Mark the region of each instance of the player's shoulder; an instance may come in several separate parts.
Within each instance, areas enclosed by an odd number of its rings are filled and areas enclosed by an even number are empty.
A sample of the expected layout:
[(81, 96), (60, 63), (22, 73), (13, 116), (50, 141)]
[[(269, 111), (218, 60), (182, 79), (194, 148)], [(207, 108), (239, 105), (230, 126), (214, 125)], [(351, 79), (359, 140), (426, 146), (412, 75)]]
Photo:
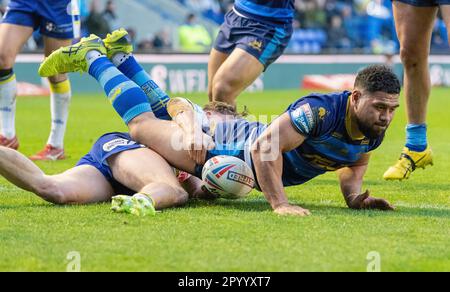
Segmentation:
[(310, 108), (312, 112), (316, 113), (322, 119), (327, 118), (331, 118), (335, 117), (341, 113), (344, 112), (347, 106), (348, 98), (351, 93), (348, 91), (342, 91), (344, 92), (324, 93), (313, 93), (309, 95), (302, 97), (293, 103), (289, 106), (289, 110), (295, 110), (301, 107), (306, 108)]
[(345, 91), (341, 92), (331, 93), (315, 93), (302, 97), (290, 105), (288, 109), (293, 124), (301, 134), (308, 136), (319, 136), (329, 132), (340, 118), (342, 114), (345, 114), (348, 98), (351, 92)]

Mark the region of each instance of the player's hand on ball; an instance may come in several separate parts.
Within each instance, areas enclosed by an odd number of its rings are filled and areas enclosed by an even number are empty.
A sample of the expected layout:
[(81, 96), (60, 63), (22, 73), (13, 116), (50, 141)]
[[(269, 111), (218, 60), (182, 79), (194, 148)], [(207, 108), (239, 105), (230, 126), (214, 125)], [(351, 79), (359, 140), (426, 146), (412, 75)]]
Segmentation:
[(381, 198), (377, 198), (373, 197), (370, 196), (370, 192), (368, 189), (365, 193), (358, 195), (353, 195), (348, 198), (347, 201), (349, 208), (358, 210), (361, 209), (375, 209), (387, 211), (391, 211), (395, 210), (395, 207), (393, 206), (387, 201)]
[(308, 210), (295, 205), (285, 204), (287, 205), (282, 205), (274, 209), (274, 212), (279, 215), (289, 215), (305, 217), (306, 216), (310, 216), (311, 214), (312, 213)]
[(212, 137), (200, 131), (197, 131), (186, 137), (186, 143), (187, 149), (189, 153), (190, 158), (196, 162), (196, 164), (203, 165), (206, 160), (206, 152), (215, 148), (215, 144)]

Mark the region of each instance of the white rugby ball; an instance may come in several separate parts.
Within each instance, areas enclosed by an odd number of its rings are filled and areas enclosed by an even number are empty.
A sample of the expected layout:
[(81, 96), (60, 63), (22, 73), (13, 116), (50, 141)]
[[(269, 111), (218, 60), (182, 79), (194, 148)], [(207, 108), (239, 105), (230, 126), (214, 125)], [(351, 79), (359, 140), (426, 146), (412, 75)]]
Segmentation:
[(241, 159), (231, 156), (216, 156), (207, 161), (204, 166), (202, 173), (202, 178), (207, 189), (212, 193), (226, 199), (238, 199), (246, 196), (251, 192), (255, 185), (255, 180), (253, 172), (249, 166)]

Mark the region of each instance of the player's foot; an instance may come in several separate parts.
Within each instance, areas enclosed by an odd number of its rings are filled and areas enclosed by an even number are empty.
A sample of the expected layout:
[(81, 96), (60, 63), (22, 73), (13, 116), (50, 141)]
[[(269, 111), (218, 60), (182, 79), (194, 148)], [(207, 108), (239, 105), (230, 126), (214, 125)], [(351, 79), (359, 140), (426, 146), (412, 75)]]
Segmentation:
[(115, 54), (120, 53), (129, 54), (133, 52), (133, 47), (129, 33), (125, 29), (121, 28), (121, 29), (115, 31), (108, 35), (103, 41), (105, 46), (107, 50), (107, 57), (111, 59)]
[(44, 60), (39, 69), (39, 75), (43, 77), (48, 77), (63, 73), (74, 72), (87, 72), (88, 68), (88, 64), (86, 58), (86, 54), (90, 51), (94, 50), (98, 51), (102, 54), (106, 55), (106, 49), (101, 38), (95, 35), (92, 35), (86, 38), (82, 38), (80, 42), (71, 46), (63, 47), (55, 51), (48, 57)]
[(16, 136), (12, 137), (14, 138), (8, 139), (0, 134), (0, 146), (2, 146), (16, 150), (19, 148), (19, 143), (17, 138)]
[(156, 215), (156, 211), (153, 205), (149, 199), (144, 197), (143, 195), (138, 194), (131, 197), (122, 195), (116, 196), (112, 198), (112, 205), (111, 210), (118, 213), (126, 213), (131, 214), (142, 217), (147, 216), (152, 216)]
[(433, 166), (433, 154), (431, 149), (429, 146), (424, 152), (416, 152), (412, 151), (405, 147), (399, 159), (395, 165), (391, 167), (385, 172), (384, 177), (385, 180), (399, 180), (408, 179), (413, 171), (419, 168), (425, 169), (425, 167), (429, 165)]
[(53, 147), (53, 146), (49, 144), (45, 146), (45, 148), (36, 154), (30, 157), (31, 160), (36, 161), (53, 161), (62, 160), (66, 159), (64, 149), (60, 148)]

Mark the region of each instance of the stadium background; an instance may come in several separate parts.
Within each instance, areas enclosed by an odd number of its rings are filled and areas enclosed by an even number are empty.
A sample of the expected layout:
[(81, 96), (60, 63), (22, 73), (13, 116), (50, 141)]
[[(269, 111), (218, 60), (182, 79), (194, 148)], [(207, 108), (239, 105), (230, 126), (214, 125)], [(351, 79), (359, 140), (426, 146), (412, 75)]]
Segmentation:
[[(450, 271), (450, 265), (450, 200), (448, 179), (450, 160), (449, 101), (450, 63), (446, 34), (442, 21), (438, 20), (433, 38), (431, 63), (433, 84), (442, 88), (434, 88), (430, 109), (430, 140), (436, 155), (437, 164), (427, 171), (417, 171), (409, 182), (387, 183), (381, 179), (382, 172), (395, 161), (404, 142), (405, 113), (403, 103), (383, 145), (374, 155), (365, 182), (375, 195), (386, 198), (399, 208), (397, 212), (389, 213), (374, 211), (357, 212), (346, 209), (334, 174), (327, 174), (305, 185), (288, 190), (290, 202), (309, 208), (314, 215), (309, 218), (279, 217), (273, 214), (261, 194), (254, 192), (247, 199), (239, 201), (191, 202), (184, 208), (167, 210), (153, 218), (138, 218), (110, 213), (109, 204), (73, 207), (55, 207), (1, 179), (0, 228), (0, 271), (73, 271), (73, 255), (80, 254), (82, 271), (359, 271), (373, 270), (394, 271)], [(287, 53), (262, 76), (238, 101), (248, 106), (252, 114), (275, 115), (283, 111), (289, 103), (313, 90), (349, 88), (355, 70), (372, 63), (388, 63), (402, 76), (389, 1), (297, 1), (296, 30)], [(101, 34), (121, 26), (134, 31), (138, 57), (160, 86), (174, 94), (182, 94), (200, 104), (207, 100), (206, 87), (208, 44), (200, 51), (185, 50), (178, 34), (188, 14), (194, 12), (211, 39), (231, 1), (196, 0), (114, 0), (115, 12), (105, 12), (106, 1), (82, 1), (83, 31)], [(106, 101), (100, 87), (88, 77), (72, 74), (73, 96), (66, 140), (68, 159), (60, 162), (38, 162), (39, 166), (47, 173), (58, 173), (73, 166), (99, 136), (108, 131), (126, 130)], [(36, 73), (42, 59), (40, 37), (35, 35), (18, 58), (15, 70), (21, 85), (21, 96), (18, 101), (17, 126), (22, 152), (28, 155), (39, 149), (45, 141), (50, 125), (48, 97), (44, 87), (33, 87), (43, 83)], [(381, 256), (381, 267), (371, 265), (376, 254)]]
[[(392, 14), (391, 0), (308, 0), (296, 2), (295, 28), (293, 36), (285, 55), (250, 87), (250, 91), (293, 89), (301, 88), (310, 89), (329, 89), (336, 90), (348, 87), (352, 80), (352, 76), (334, 76), (338, 74), (351, 74), (365, 65), (375, 63), (386, 63), (394, 66), (397, 74), (402, 76), (402, 68), (398, 56), (398, 41), (396, 37)], [(225, 13), (231, 6), (233, 1), (227, 0), (132, 0), (128, 1), (114, 0), (80, 0), (83, 36), (93, 33), (104, 36), (107, 32), (122, 27), (127, 28), (131, 33), (139, 59), (161, 87), (175, 93), (204, 92), (207, 87), (207, 53)], [(450, 86), (450, 58), (445, 55), (448, 51), (447, 32), (440, 16), (436, 21), (431, 47), (432, 52), (431, 65), (432, 84), (436, 86)], [(18, 64), (15, 68), (19, 81), (37, 84), (42, 82), (35, 73), (38, 65), (42, 59), (41, 54), (33, 55), (42, 51), (42, 40), (40, 34), (36, 32), (24, 49), (24, 55), (18, 56)], [(91, 80), (82, 79), (77, 75), (72, 75), (73, 86), (81, 93), (95, 92), (99, 87)], [(187, 25), (186, 18), (193, 13), (196, 17), (194, 24)], [(203, 42), (204, 46), (192, 46), (196, 42)], [(3, 0), (3, 11), (7, 1)]]

